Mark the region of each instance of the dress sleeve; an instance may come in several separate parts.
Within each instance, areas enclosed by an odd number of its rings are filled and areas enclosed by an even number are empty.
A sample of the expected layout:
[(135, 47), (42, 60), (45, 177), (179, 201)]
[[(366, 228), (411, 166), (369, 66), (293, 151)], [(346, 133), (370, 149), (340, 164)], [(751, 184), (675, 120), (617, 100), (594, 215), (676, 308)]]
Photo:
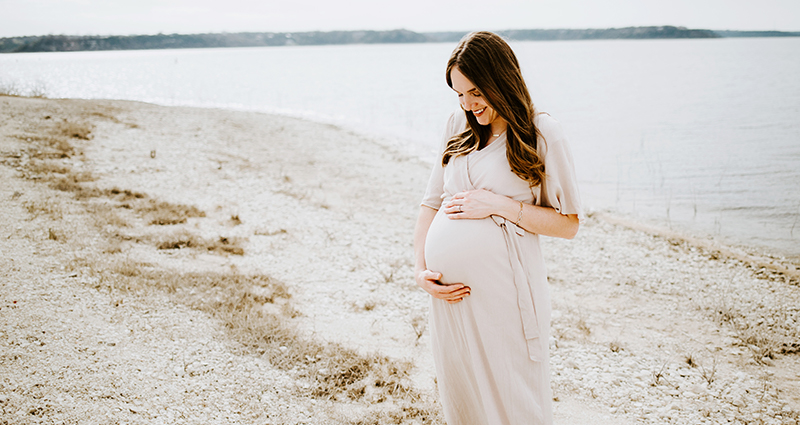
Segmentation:
[(583, 211), (571, 151), (560, 123), (553, 118), (546, 114), (541, 114), (538, 128), (544, 139), (543, 144), (545, 168), (545, 179), (543, 183), (541, 192), (542, 200), (541, 205), (551, 207), (561, 214), (565, 215), (574, 214), (578, 216), (580, 223), (585, 222), (585, 215)]
[(448, 140), (455, 134), (456, 129), (454, 128), (456, 124), (455, 114), (450, 116), (441, 141), (436, 159), (433, 165), (426, 191), (421, 203), (422, 206), (426, 206), (436, 210), (440, 208), (443, 200), (444, 188), (444, 168), (441, 163), (442, 156)]

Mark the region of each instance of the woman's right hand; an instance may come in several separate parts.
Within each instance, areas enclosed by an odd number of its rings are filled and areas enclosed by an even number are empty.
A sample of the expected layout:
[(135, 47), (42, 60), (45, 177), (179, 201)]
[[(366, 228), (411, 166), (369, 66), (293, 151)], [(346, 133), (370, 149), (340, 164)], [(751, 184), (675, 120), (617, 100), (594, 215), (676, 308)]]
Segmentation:
[(438, 282), (442, 277), (441, 273), (431, 271), (426, 269), (421, 271), (416, 274), (416, 283), (433, 297), (444, 300), (452, 304), (462, 301), (465, 297), (470, 295), (470, 288), (460, 283), (445, 285)]

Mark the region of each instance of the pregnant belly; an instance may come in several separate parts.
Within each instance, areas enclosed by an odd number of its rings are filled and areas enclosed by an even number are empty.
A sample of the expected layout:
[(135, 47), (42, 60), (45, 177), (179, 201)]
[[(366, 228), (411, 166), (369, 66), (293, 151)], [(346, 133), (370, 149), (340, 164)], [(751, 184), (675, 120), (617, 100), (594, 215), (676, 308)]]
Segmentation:
[(491, 218), (476, 220), (451, 220), (440, 210), (435, 217), (428, 231), (425, 246), (425, 256), (427, 269), (442, 273), (442, 284), (460, 283), (474, 286), (476, 277), (503, 274), (509, 269), (509, 263), (507, 249), (502, 231)]

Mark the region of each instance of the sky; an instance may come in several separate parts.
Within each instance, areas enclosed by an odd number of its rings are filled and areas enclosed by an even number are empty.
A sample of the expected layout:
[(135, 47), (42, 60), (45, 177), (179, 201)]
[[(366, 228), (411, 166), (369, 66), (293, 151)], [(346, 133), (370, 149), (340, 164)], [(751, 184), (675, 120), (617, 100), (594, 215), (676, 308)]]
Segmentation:
[(419, 32), (554, 28), (600, 28), (669, 25), (708, 29), (800, 31), (800, 0), (479, 0), (411, 0), (397, 1), (375, 0), (228, 0), (224, 1), (202, 0), (0, 0), (0, 37), (55, 34), (80, 35), (117, 35), (171, 33), (244, 32), (298, 32), (307, 31), (408, 29)]

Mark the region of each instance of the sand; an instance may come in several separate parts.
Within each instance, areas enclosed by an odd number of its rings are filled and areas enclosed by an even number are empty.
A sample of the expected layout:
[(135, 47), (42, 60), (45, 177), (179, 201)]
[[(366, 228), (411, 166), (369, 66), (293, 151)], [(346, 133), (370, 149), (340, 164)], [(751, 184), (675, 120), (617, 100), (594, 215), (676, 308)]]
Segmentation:
[[(0, 96), (0, 229), (0, 373), (0, 423), (438, 423), (434, 377), (426, 327), (427, 295), (413, 284), (412, 230), (430, 166), (397, 146), (329, 125), (258, 113), (159, 106), (137, 102), (34, 99)], [(750, 255), (716, 244), (634, 226), (607, 214), (592, 214), (573, 241), (544, 238), (554, 309), (551, 355), (557, 424), (696, 423), (796, 424), (800, 415), (800, 290), (795, 266), (777, 258)], [(307, 340), (349, 348), (366, 358), (373, 354), (414, 365), (407, 376), (414, 397), (379, 397), (371, 389), (355, 397), (320, 395), (304, 390), (317, 383), (298, 367), (277, 367), (195, 298), (211, 297), (200, 288), (124, 288), (106, 284), (109, 275), (137, 275), (136, 268), (182, 274), (200, 273), (268, 276), (287, 285), (294, 311), (284, 319)], [(81, 184), (103, 190), (124, 189), (176, 205), (193, 206), (204, 214), (173, 225), (152, 225), (116, 198), (53, 188), (59, 163), (74, 176), (91, 173)], [(55, 132), (71, 123), (92, 130), (88, 135), (63, 134), (76, 150), (63, 158), (51, 153)], [(179, 234), (222, 243), (222, 248), (158, 249), (158, 244)], [(417, 409), (393, 414), (413, 402)]]

